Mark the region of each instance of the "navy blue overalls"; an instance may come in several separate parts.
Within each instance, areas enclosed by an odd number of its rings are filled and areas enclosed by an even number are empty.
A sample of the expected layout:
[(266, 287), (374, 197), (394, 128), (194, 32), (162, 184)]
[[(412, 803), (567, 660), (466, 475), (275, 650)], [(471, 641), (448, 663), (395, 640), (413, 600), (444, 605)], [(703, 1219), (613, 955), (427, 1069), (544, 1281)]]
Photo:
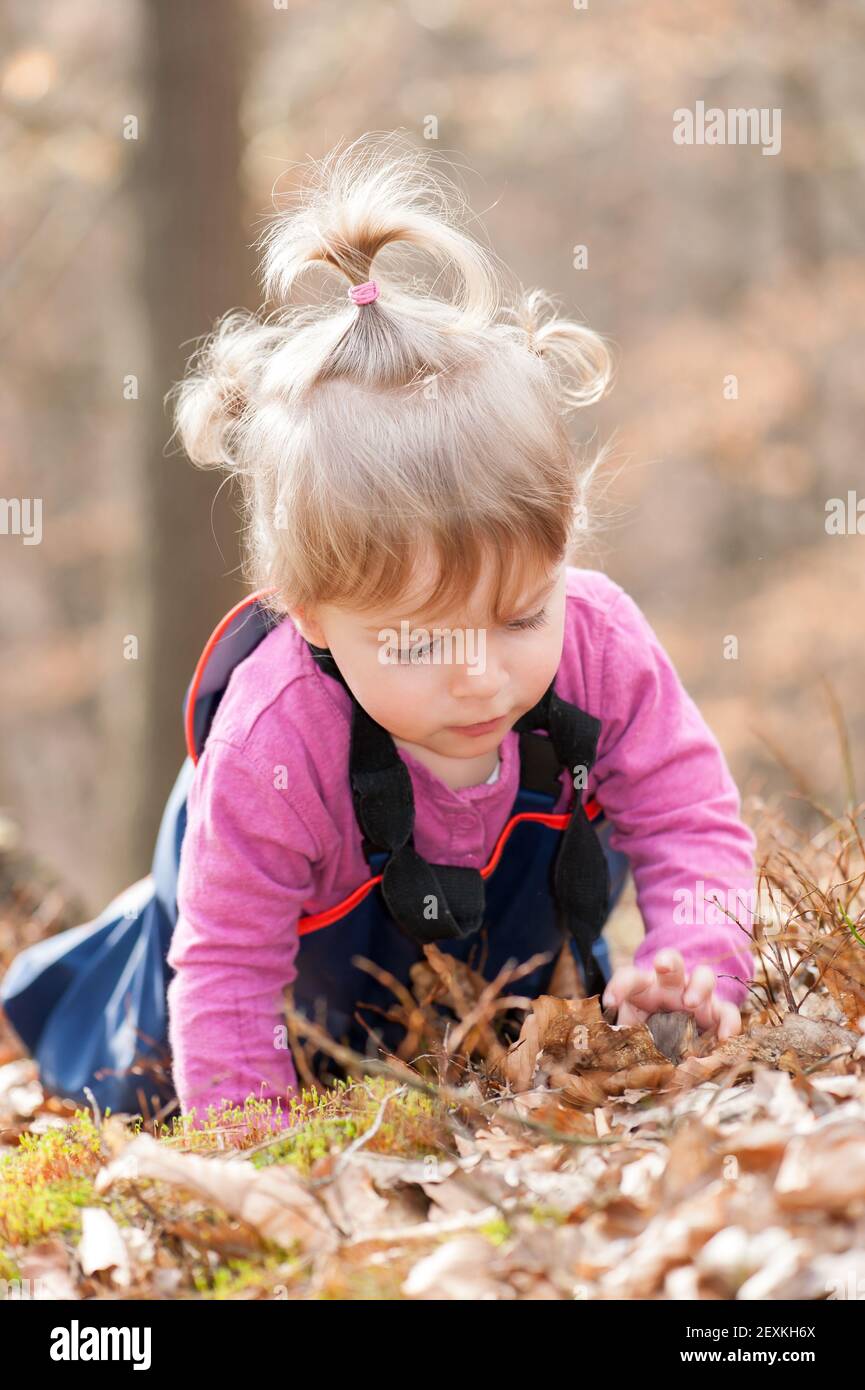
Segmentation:
[[(426, 862), (413, 847), (414, 810), (411, 779), (391, 737), (352, 697), (352, 726), (348, 773), (370, 877), (336, 907), (300, 918), (294, 1005), (356, 1051), (376, 1055), (376, 1035), (393, 1050), (405, 1034), (400, 1024), (385, 1017), (396, 1002), (390, 988), (352, 962), (362, 956), (409, 986), (411, 965), (423, 959), (423, 943), (432, 941), (492, 979), (508, 961), (520, 963), (541, 952), (551, 957), (514, 986), (531, 998), (546, 991), (558, 952), (567, 939), (589, 994), (601, 993), (611, 968), (602, 926), (627, 877), (628, 859), (608, 846), (608, 824), (597, 801), (584, 806), (577, 792), (570, 813), (554, 814), (562, 768), (591, 768), (601, 723), (555, 694), (553, 682), (537, 706), (518, 721), (521, 771), (519, 791), (489, 863), (480, 870)], [(16, 958), (1, 984), (0, 999), (15, 1029), (38, 1062), (46, 1089), (83, 1100), (86, 1086), (104, 1109), (145, 1113), (174, 1097), (168, 1063), (166, 990), (172, 973), (165, 960), (177, 916), (176, 891), (189, 785), (229, 677), (279, 620), (260, 602), (264, 592), (246, 597), (221, 620), (204, 649), (183, 703), (188, 753), (163, 814), (151, 873), (116, 897), (96, 920), (30, 946)], [(323, 672), (345, 684), (329, 652), (309, 646)]]

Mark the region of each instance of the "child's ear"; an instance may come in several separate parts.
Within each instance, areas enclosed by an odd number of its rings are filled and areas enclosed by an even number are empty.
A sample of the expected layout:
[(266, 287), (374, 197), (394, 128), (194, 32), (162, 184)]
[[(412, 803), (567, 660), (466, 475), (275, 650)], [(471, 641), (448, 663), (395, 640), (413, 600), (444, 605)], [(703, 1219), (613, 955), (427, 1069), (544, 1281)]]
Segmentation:
[(312, 615), (309, 614), (301, 607), (289, 611), (289, 616), (304, 639), (318, 647), (327, 648), (327, 642), (322, 628)]

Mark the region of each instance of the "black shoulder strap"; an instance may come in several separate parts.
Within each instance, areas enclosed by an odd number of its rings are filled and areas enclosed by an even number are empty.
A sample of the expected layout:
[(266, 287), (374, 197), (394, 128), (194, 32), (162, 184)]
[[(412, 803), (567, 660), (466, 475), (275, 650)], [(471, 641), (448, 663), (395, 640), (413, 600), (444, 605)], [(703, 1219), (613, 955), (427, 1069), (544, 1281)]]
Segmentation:
[[(431, 864), (418, 854), (413, 844), (414, 802), (410, 775), (390, 734), (370, 716), (353, 696), (349, 762), (350, 781), (356, 818), (363, 837), (364, 848), (389, 850), (389, 857), (383, 869), (381, 887), (388, 909), (402, 930), (420, 944), (470, 935), (482, 926), (484, 911), (483, 879), (477, 870), (460, 866)], [(320, 669), (347, 685), (330, 652), (307, 643)]]
[[(599, 937), (608, 912), (610, 886), (607, 860), (578, 793), (555, 861), (553, 888), (562, 923), (574, 937), (583, 967), (587, 994), (601, 994), (605, 985), (603, 974), (592, 951), (593, 944)], [(572, 770), (585, 769), (586, 776), (595, 762), (602, 722), (574, 704), (560, 699), (552, 681), (540, 702), (516, 723), (518, 731), (540, 726), (546, 728), (560, 765)]]
[(562, 768), (552, 740), (533, 731), (520, 730), (518, 734), (520, 757), (520, 786), (528, 790), (548, 794), (557, 800), (561, 791), (560, 775)]
[[(477, 869), (429, 863), (418, 854), (413, 843), (414, 805), (410, 775), (389, 733), (368, 715), (352, 695), (350, 774), (355, 813), (365, 844), (390, 852), (382, 874), (382, 891), (389, 910), (403, 931), (419, 943), (467, 936), (478, 929), (484, 918), (484, 883)], [(609, 895), (609, 872), (603, 850), (589, 821), (581, 797), (577, 796), (554, 863), (553, 890), (563, 926), (572, 932), (581, 957), (589, 995), (602, 992), (604, 977), (591, 950), (605, 922)], [(559, 794), (561, 767), (590, 769), (595, 759), (601, 722), (557, 695), (552, 681), (540, 702), (514, 724), (520, 737), (521, 784)], [(330, 652), (307, 643), (320, 669), (348, 687)], [(533, 734), (538, 727), (547, 731), (547, 739)]]

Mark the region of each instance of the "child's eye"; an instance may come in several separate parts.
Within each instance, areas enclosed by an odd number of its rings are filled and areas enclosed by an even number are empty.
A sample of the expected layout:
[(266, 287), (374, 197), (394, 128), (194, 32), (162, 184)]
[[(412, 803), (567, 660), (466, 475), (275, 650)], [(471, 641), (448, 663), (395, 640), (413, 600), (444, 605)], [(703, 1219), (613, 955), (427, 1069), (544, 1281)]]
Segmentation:
[(508, 628), (512, 630), (523, 630), (541, 628), (547, 621), (546, 609), (541, 609), (539, 612), (531, 617), (511, 622), (507, 624)]
[(429, 642), (425, 643), (418, 642), (412, 646), (404, 648), (400, 648), (398, 653), (399, 657), (402, 662), (417, 661), (422, 661), (426, 656), (430, 655), (440, 647), (440, 639), (436, 638)]

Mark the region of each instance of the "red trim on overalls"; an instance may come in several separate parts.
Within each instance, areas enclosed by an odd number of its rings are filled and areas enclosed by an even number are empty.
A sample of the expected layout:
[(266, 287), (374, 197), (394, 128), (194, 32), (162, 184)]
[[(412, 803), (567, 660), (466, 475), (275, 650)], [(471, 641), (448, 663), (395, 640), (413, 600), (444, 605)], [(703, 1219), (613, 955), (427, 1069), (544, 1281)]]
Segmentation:
[(238, 613), (261, 598), (276, 591), (276, 585), (255, 592), (241, 600), (221, 619), (211, 634), (200, 656), (194, 672), (187, 702), (185, 717), (185, 735), (187, 751), (195, 766), (199, 760), (195, 745), (194, 730), (195, 706), (199, 688), (204, 672), (214, 648), (217, 644)]
[[(362, 884), (340, 903), (319, 913), (300, 918), (297, 932), (302, 935), (327, 927), (349, 913), (382, 880), (383, 874), (377, 874)], [(483, 879), (488, 878), (497, 866), (508, 838), (518, 823), (524, 821), (534, 821), (554, 829), (565, 830), (570, 820), (570, 813), (520, 812), (511, 817), (501, 832), (488, 864), (479, 871)], [(590, 821), (597, 819), (603, 810), (596, 799), (592, 798), (586, 804), (586, 811)]]
[[(186, 708), (185, 727), (187, 752), (195, 765), (199, 761), (194, 739), (194, 712), (199, 687), (212, 651), (238, 613), (261, 598), (276, 591), (274, 586), (256, 592), (239, 601), (220, 621), (214, 629), (203, 650), (194, 671)], [(348, 914), (382, 880), (382, 874), (378, 874), (363, 883), (341, 902), (326, 910), (300, 919), (297, 932), (302, 935), (324, 928)], [(488, 864), (479, 870), (483, 879), (488, 878), (497, 867), (507, 841), (516, 825), (522, 821), (534, 821), (555, 829), (564, 830), (570, 819), (570, 813), (520, 812), (510, 818), (499, 836)], [(585, 807), (589, 821), (596, 820), (603, 810), (595, 798), (590, 798)]]

